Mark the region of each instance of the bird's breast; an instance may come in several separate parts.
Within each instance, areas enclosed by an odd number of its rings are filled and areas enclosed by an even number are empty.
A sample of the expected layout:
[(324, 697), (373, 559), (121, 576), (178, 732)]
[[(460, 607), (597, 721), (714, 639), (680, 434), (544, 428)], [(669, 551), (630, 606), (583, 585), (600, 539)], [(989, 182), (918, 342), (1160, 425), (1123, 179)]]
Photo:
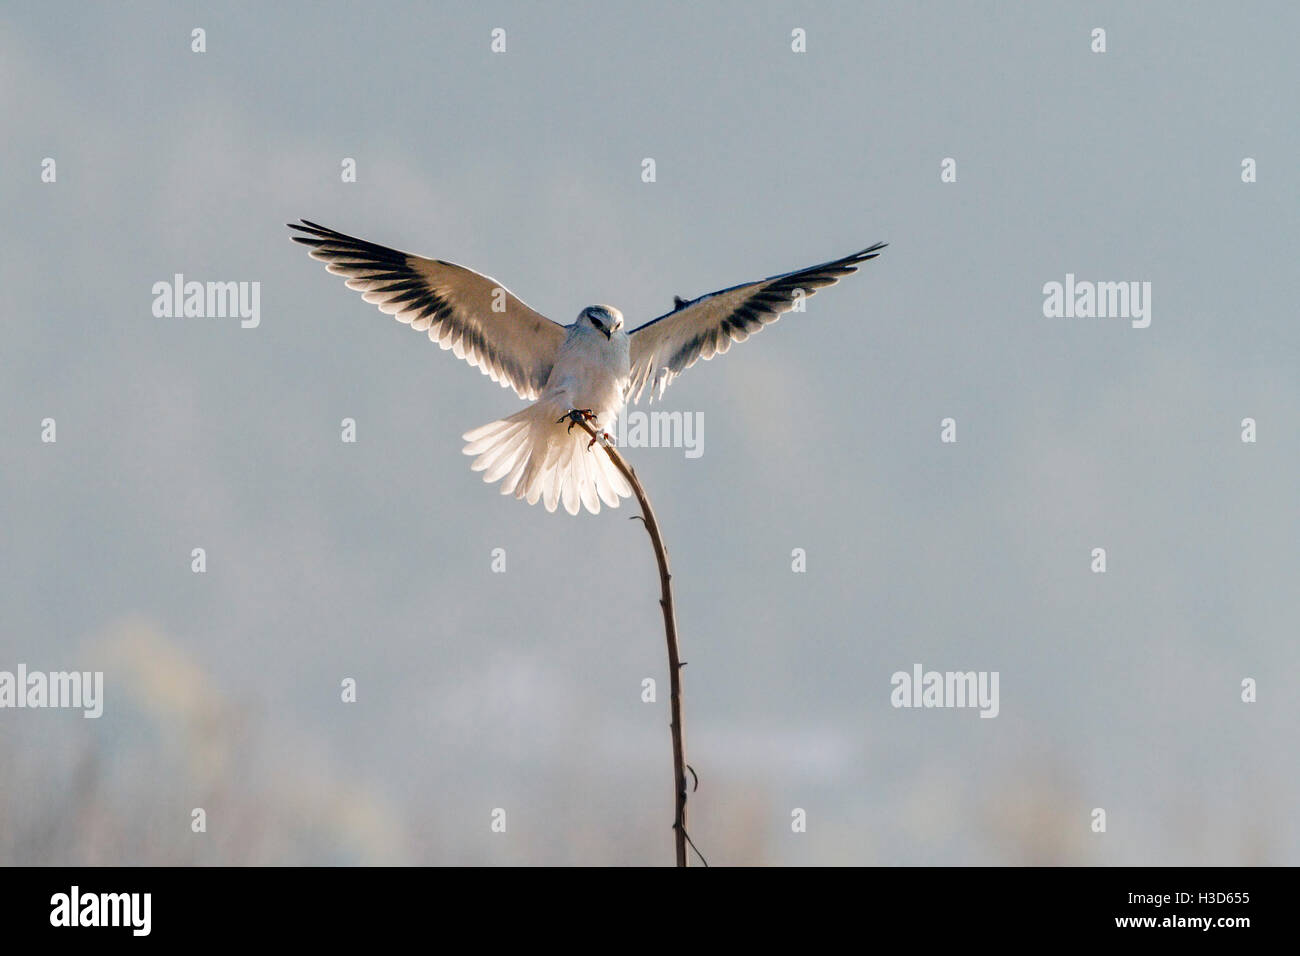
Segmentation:
[(630, 377), (628, 338), (625, 334), (616, 333), (609, 338), (594, 330), (570, 335), (560, 350), (550, 378), (551, 385), (566, 392), (574, 407), (590, 408), (610, 418), (622, 405), (624, 392)]

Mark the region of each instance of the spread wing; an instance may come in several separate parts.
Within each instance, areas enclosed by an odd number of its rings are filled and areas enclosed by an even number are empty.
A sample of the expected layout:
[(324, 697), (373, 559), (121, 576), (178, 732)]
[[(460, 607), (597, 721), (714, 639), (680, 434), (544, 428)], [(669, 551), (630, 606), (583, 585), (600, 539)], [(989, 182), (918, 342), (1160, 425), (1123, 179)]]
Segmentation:
[(310, 256), (324, 262), (329, 272), (346, 277), (346, 286), (362, 293), (363, 299), (416, 330), (424, 331), (445, 350), (449, 349), (501, 385), (512, 387), (525, 400), (535, 400), (550, 374), (554, 359), (566, 335), (565, 328), (534, 311), (493, 279), (462, 266), (393, 250), (306, 221), (288, 226), (302, 234), (291, 238), (311, 248)]
[(860, 252), (812, 267), (715, 292), (690, 301), (675, 298), (676, 309), (632, 331), (630, 343), (631, 377), (628, 398), (636, 403), (649, 385), (651, 401), (661, 398), (670, 381), (701, 359), (708, 360), (727, 351), (733, 342), (741, 342), (794, 307), (801, 291), (804, 298), (856, 271), (859, 264), (876, 257), (887, 244), (878, 243)]

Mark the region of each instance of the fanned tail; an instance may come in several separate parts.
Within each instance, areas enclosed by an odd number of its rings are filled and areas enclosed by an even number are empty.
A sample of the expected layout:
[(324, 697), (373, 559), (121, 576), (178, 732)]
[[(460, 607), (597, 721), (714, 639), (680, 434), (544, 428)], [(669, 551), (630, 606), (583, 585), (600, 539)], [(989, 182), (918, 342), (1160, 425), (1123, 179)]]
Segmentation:
[(552, 513), (562, 501), (567, 512), (576, 515), (582, 506), (594, 514), (599, 512), (602, 500), (609, 508), (618, 507), (620, 497), (632, 496), (632, 489), (603, 451), (587, 447), (590, 439), (585, 431), (578, 429), (569, 432), (569, 422), (556, 422), (569, 410), (547, 401), (541, 401), (511, 416), (483, 425), (464, 434), (464, 454), (475, 456), (471, 469), (484, 472), (484, 480), (489, 483), (503, 480), (501, 491), (534, 504), (541, 500)]

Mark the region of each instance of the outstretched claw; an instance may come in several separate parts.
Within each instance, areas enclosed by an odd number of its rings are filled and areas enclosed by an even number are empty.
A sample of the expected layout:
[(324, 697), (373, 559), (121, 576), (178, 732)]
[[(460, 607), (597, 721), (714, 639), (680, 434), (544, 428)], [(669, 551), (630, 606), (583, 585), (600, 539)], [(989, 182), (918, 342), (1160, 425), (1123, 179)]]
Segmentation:
[(595, 422), (597, 417), (592, 409), (589, 408), (585, 409), (571, 409), (563, 416), (556, 423), (562, 423), (568, 419), (570, 423), (566, 431), (571, 433), (573, 426), (581, 422)]
[(607, 447), (615, 444), (614, 438), (608, 432), (601, 430), (590, 440), (587, 448), (589, 451), (599, 438), (602, 445)]

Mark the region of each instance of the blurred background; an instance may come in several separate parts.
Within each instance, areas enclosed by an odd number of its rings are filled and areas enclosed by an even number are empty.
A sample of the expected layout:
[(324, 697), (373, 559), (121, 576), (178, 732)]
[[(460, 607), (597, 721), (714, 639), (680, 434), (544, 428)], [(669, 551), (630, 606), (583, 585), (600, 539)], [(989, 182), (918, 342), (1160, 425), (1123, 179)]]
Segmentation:
[[(886, 254), (751, 341), (676, 381), (662, 408), (704, 414), (704, 453), (630, 448), (671, 547), (684, 659), (688, 757), (702, 781), (690, 804), (692, 837), (713, 864), (1297, 864), (1299, 392), (1296, 7), (1284, 3), (906, 4), (328, 4), (10, 4), (0, 14), (0, 308), (0, 670), (103, 670), (105, 715), (88, 721), (76, 710), (0, 710), (0, 864), (669, 864), (672, 860), (667, 678), (653, 555), (630, 506), (576, 519), (502, 497), (467, 468), (460, 433), (520, 408), (518, 399), (352, 294), (289, 241), (284, 223), (302, 216), (384, 244), (477, 267), (562, 324), (591, 302), (615, 303), (634, 327), (689, 297), (890, 241)], [(890, 675), (912, 668), (1000, 672), (1000, 715), (890, 707)], [(1079, 279), (1152, 282), (1152, 321), (1044, 318), (1042, 285)], [(154, 317), (153, 283), (186, 279), (261, 282), (261, 320)], [(1107, 573), (1091, 573), (1092, 548), (1107, 548)], [(1258, 443), (1240, 441), (1244, 417), (1258, 421)], [(1241, 182), (1243, 158), (1257, 160), (1258, 182)], [(41, 442), (42, 419), (57, 420), (57, 443)], [(1258, 702), (1241, 702), (1243, 679), (1258, 681)], [(1091, 832), (1092, 809), (1106, 809), (1107, 833)], [(357, 442), (340, 441), (342, 419), (356, 419)], [(959, 441), (938, 440), (949, 416)]]

